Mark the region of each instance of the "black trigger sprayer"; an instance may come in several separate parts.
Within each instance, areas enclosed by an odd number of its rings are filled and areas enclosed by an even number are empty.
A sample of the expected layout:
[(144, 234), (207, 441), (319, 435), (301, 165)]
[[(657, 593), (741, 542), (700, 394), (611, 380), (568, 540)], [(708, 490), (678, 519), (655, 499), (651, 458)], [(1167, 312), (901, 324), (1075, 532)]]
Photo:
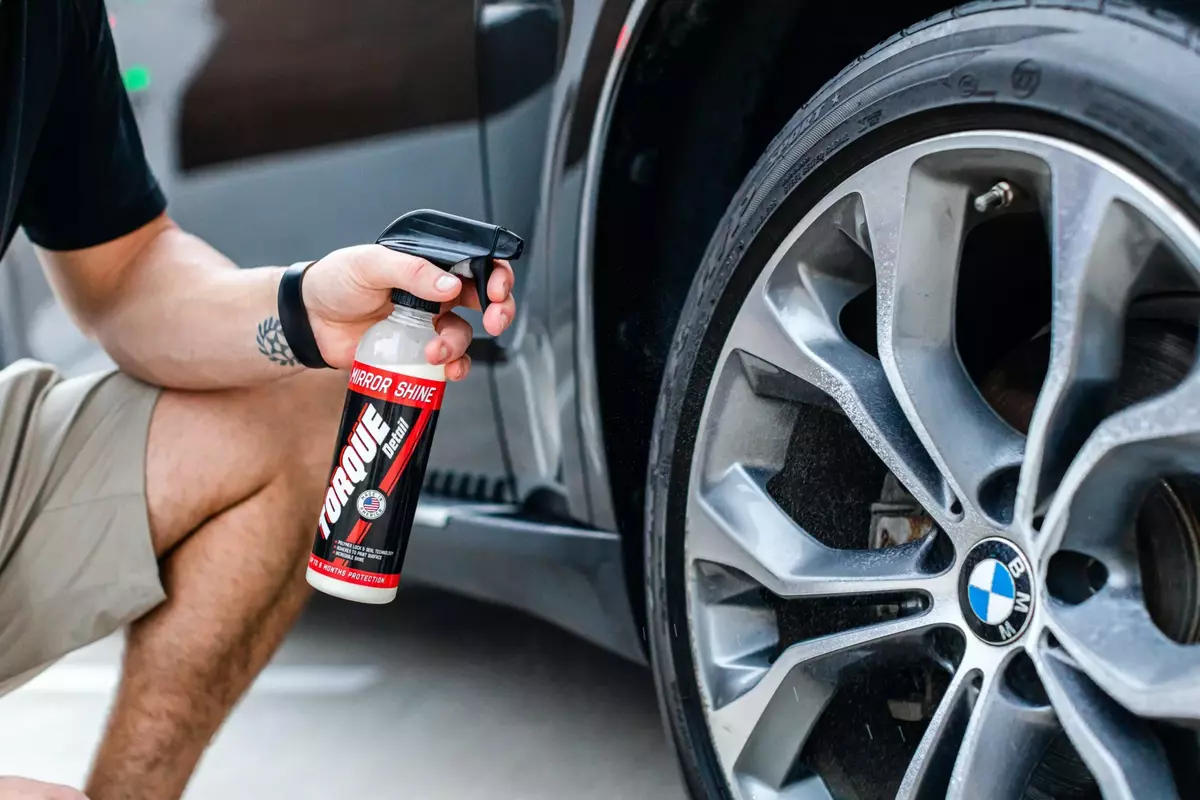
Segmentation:
[[(441, 305), (396, 288), (392, 293), (393, 314), (366, 331), (357, 349), (328, 484), (307, 571), (307, 582), (322, 592), (357, 602), (388, 603), (395, 597), (445, 386), (444, 365), (429, 365), (424, 354), (426, 344), (437, 335), (432, 322)], [(473, 278), (482, 308), (489, 306), (486, 288), (496, 258), (515, 259), (521, 255), (524, 240), (504, 228), (432, 210), (417, 210), (399, 217), (378, 237), (377, 243), (395, 251), (422, 257), (444, 270)]]

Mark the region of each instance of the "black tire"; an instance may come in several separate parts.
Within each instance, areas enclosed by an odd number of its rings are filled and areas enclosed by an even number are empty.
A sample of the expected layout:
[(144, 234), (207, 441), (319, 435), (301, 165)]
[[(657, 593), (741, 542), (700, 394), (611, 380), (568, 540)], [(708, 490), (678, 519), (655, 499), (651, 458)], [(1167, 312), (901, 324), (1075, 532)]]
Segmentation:
[(747, 292), (775, 248), (810, 207), (848, 175), (883, 154), (919, 140), (955, 131), (1001, 128), (1044, 133), (1079, 142), (1132, 168), (1193, 214), (1200, 203), (1200, 34), (1191, 22), (1134, 4), (1077, 0), (988, 0), (970, 3), (916, 25), (882, 43), (839, 74), (790, 120), (749, 174), (716, 230), (696, 275), (667, 360), (651, 446), (646, 507), (647, 611), (651, 655), (661, 704), (692, 797), (731, 797), (708, 735), (693, 665), (683, 570), (684, 513), (693, 444), (708, 385), (725, 336)]

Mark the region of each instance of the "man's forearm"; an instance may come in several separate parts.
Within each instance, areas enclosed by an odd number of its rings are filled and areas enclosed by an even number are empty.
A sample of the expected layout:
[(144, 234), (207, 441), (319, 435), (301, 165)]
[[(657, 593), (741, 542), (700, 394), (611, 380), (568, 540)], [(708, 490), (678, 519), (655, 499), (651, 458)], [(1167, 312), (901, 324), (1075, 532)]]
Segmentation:
[[(284, 377), (302, 369), (285, 339), (278, 317), (277, 296), (284, 267), (241, 270), (206, 243), (182, 231), (164, 215), (130, 233), (106, 243), (75, 251), (37, 251), (57, 292), (83, 330), (96, 338), (126, 373), (166, 388), (199, 390), (248, 386)], [(435, 319), (436, 334), (425, 346), (428, 362), (444, 366), (448, 380), (462, 380), (470, 368), (466, 351), (473, 335), (469, 323), (448, 310), (457, 304), (479, 309), (477, 290), (423, 259), (371, 244), (346, 247), (325, 255), (304, 274), (303, 299), (317, 349), (325, 363), (348, 370), (363, 333), (392, 311), (391, 292), (398, 288), (439, 304), (442, 310)], [(497, 260), (486, 290), (491, 301), (482, 325), (496, 337), (511, 323), (515, 309), (512, 291), (514, 277), (507, 261)]]
[(130, 255), (133, 261), (123, 272), (122, 283), (106, 292), (91, 294), (93, 309), (85, 299), (71, 303), (85, 325), (124, 372), (148, 382), (170, 388), (200, 390), (252, 385), (286, 376), (300, 370), (280, 328), (275, 300), (283, 267), (240, 269), (208, 244), (168, 224)]

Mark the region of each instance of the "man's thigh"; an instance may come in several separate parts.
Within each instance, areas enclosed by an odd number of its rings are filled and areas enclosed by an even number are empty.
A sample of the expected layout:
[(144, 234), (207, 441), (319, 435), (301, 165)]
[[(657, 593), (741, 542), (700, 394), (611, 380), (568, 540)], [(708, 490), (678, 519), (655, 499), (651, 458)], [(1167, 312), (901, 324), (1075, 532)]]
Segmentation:
[(23, 360), (0, 372), (0, 693), (70, 651), (107, 635), (156, 606), (164, 598), (149, 529), (144, 490), (147, 431), (159, 391), (115, 372), (64, 380), (48, 365)]
[(282, 484), (290, 504), (278, 509), (279, 531), (257, 531), (246, 546), (264, 545), (300, 518), (311, 521), (307, 535), (315, 534), (315, 523), (330, 465), (347, 381), (346, 373), (330, 370), (313, 370), (257, 387), (213, 392), (163, 392), (151, 420), (147, 449), (146, 492), (154, 549), (161, 557), (209, 519), (257, 495), (271, 483)]
[[(157, 562), (206, 521), (250, 498), (274, 481), (286, 484), (287, 505), (279, 509), (279, 532), (306, 532), (295, 521), (316, 515), (330, 460), (347, 378), (343, 372), (311, 371), (261, 387), (215, 392), (162, 391), (115, 372), (65, 380), (49, 365), (24, 360), (0, 371), (0, 695), (67, 653), (110, 634), (156, 607), (165, 597)], [(247, 537), (247, 547), (279, 545), (268, 538)]]

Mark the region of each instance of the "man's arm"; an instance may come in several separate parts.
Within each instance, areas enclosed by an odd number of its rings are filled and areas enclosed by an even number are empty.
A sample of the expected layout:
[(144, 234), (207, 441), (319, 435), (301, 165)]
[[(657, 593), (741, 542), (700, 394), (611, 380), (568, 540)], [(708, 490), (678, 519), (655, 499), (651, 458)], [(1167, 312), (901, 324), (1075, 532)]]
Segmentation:
[[(199, 389), (245, 386), (281, 377), (298, 370), (278, 328), (276, 297), (282, 268), (239, 270), (211, 247), (178, 229), (164, 214), (165, 200), (146, 163), (133, 114), (125, 93), (104, 5), (98, 0), (76, 0), (63, 18), (63, 53), (53, 101), (39, 135), (20, 198), (21, 223), (35, 244), (56, 291), (83, 329), (97, 339), (126, 373), (170, 388)], [(326, 363), (347, 368), (363, 331), (390, 311), (389, 289), (394, 286), (443, 303), (443, 312), (456, 302), (470, 305), (475, 292), (450, 275), (440, 287), (444, 273), (427, 262), (373, 245), (336, 250), (307, 271), (302, 287), (315, 338)], [(440, 335), (426, 350), (432, 361), (446, 364), (448, 378), (462, 378), (470, 362), (464, 355), (471, 328), (454, 314), (442, 313), (436, 324)], [(484, 316), (485, 329), (497, 334), (513, 317), (510, 269), (496, 269), (487, 291), (495, 306)]]
[[(37, 250), (56, 292), (84, 332), (96, 338), (123, 371), (152, 384), (179, 389), (203, 390), (253, 385), (291, 374), (299, 370), (277, 324), (277, 293), (283, 267), (240, 269), (205, 242), (181, 230), (164, 214), (135, 231), (105, 244), (74, 251)], [(431, 363), (446, 363), (448, 379), (462, 379), (470, 367), (465, 352), (472, 336), (469, 324), (447, 310), (458, 303), (479, 308), (474, 289), (429, 263), (373, 244), (339, 250), (324, 257), (307, 272), (302, 289), (316, 340), (327, 363), (345, 369), (352, 363), (355, 346), (368, 327), (391, 313), (390, 288), (402, 288), (444, 305), (435, 323), (439, 335), (425, 349)], [(496, 336), (513, 320), (512, 271), (500, 261), (487, 288), (492, 305), (484, 317), (484, 327)]]

